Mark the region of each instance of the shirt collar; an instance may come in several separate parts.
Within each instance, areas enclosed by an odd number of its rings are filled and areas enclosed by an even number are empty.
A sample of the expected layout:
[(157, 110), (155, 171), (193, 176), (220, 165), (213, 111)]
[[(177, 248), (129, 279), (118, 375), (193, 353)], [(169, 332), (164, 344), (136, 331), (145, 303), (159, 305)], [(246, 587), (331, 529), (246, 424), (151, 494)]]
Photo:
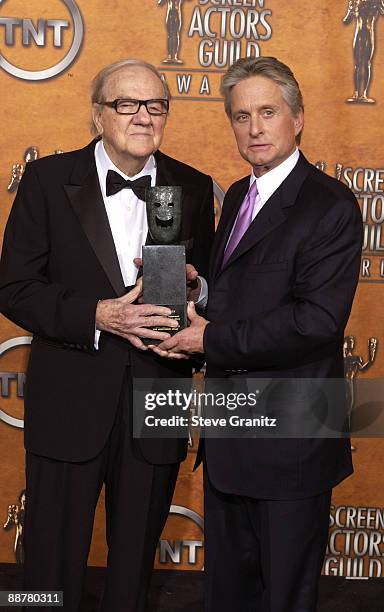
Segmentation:
[(122, 172), (111, 160), (106, 151), (102, 139), (96, 143), (95, 150), (95, 159), (101, 190), (104, 199), (106, 196), (106, 180), (107, 174), (110, 169), (120, 174), (126, 180), (135, 180), (144, 175), (151, 175), (151, 184), (154, 185), (156, 181), (156, 161), (154, 155), (151, 155), (142, 170), (134, 176), (129, 177)]
[(296, 165), (300, 155), (297, 147), (294, 152), (285, 160), (280, 164), (259, 178), (256, 178), (252, 170), (250, 181), (250, 187), (256, 179), (258, 192), (263, 205), (267, 202), (267, 201), (278, 188), (291, 172)]

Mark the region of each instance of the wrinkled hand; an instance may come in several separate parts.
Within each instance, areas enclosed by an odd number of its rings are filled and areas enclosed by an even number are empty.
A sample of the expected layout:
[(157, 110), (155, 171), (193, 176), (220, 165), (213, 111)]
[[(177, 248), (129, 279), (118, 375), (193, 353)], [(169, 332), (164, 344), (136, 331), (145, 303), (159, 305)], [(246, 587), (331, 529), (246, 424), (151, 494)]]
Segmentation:
[(172, 311), (170, 308), (146, 304), (133, 304), (134, 301), (138, 299), (142, 292), (142, 278), (140, 278), (134, 288), (125, 295), (119, 298), (103, 300), (98, 303), (96, 311), (96, 327), (98, 330), (105, 331), (118, 335), (128, 340), (137, 348), (143, 350), (148, 350), (148, 347), (142, 342), (140, 338), (147, 338), (161, 340), (165, 340), (170, 337), (169, 333), (154, 331), (148, 328), (155, 326), (178, 327), (178, 323), (172, 319), (168, 318)]
[(198, 300), (200, 295), (201, 289), (201, 283), (199, 278), (198, 280), (198, 272), (192, 264), (186, 264), (186, 271), (187, 293), (187, 301), (193, 301), (195, 304)]
[(187, 359), (195, 354), (201, 354), (204, 352), (203, 339), (205, 327), (210, 323), (196, 313), (194, 302), (189, 302), (187, 312), (190, 322), (190, 326), (172, 336), (158, 345), (150, 345), (151, 349), (160, 356), (175, 359)]

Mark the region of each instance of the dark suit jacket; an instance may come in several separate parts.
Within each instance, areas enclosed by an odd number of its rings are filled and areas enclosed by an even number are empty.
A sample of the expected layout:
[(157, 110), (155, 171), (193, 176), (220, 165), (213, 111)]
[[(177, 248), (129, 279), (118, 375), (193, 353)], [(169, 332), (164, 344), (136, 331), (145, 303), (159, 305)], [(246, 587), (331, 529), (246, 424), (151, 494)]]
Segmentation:
[[(207, 318), (212, 322), (206, 327), (204, 339), (208, 375), (215, 377), (228, 376), (246, 376), (250, 378), (343, 378), (343, 337), (358, 279), (362, 241), (362, 224), (360, 211), (354, 195), (344, 185), (317, 170), (301, 155), (297, 165), (256, 217), (225, 266), (221, 269), (223, 252), (240, 205), (249, 187), (249, 176), (233, 184), (227, 193), (212, 253)], [(208, 471), (215, 487), (224, 491), (261, 498), (279, 499), (304, 497), (317, 494), (330, 488), (352, 472), (350, 445), (347, 439), (265, 439), (205, 440), (205, 449)]]
[[(126, 368), (129, 363), (134, 377), (159, 377), (190, 376), (191, 368), (134, 349), (130, 343), (117, 336), (102, 332), (98, 350), (94, 350), (95, 312), (98, 300), (120, 296), (126, 293), (99, 185), (94, 156), (95, 141), (81, 150), (41, 159), (27, 165), (6, 227), (0, 271), (0, 310), (11, 320), (34, 334), (27, 376), (25, 400), (25, 442), (27, 450), (42, 455), (69, 461), (84, 461), (95, 456), (104, 446), (113, 423)], [(212, 179), (206, 175), (157, 151), (157, 185), (182, 185), (183, 209), (180, 242), (186, 245), (187, 261), (193, 263), (201, 275), (207, 277), (209, 253), (214, 233)], [(147, 460), (154, 463), (171, 463), (186, 457), (186, 443), (182, 440), (142, 440), (141, 451)]]

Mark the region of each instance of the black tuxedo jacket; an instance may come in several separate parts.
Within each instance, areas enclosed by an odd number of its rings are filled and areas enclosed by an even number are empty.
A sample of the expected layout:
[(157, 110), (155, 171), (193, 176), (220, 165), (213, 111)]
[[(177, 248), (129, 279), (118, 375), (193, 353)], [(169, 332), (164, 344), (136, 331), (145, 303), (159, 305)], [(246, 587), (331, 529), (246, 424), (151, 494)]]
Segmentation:
[[(233, 184), (226, 195), (222, 215), (215, 239), (210, 268), (210, 290), (206, 317), (212, 322), (206, 327), (204, 339), (207, 363), (207, 375), (215, 377), (241, 376), (252, 378), (340, 378), (344, 377), (342, 349), (344, 330), (349, 316), (358, 278), (362, 241), (362, 219), (356, 199), (347, 187), (317, 170), (301, 155), (296, 166), (255, 218), (227, 263), (222, 269), (223, 252), (238, 211), (249, 186), (249, 176)], [(220, 490), (259, 498), (284, 499), (315, 495), (330, 488), (352, 472), (350, 445), (348, 439), (265, 439), (205, 440), (205, 449), (208, 471), (214, 485)]]
[[(102, 332), (98, 350), (94, 350), (95, 312), (98, 300), (120, 296), (126, 293), (101, 192), (95, 163), (93, 142), (83, 149), (41, 159), (27, 165), (6, 227), (0, 271), (0, 310), (11, 320), (34, 334), (27, 376), (25, 399), (25, 443), (27, 450), (41, 455), (68, 461), (84, 461), (93, 457), (103, 448), (113, 423), (127, 364), (134, 377), (159, 377), (190, 376), (191, 365), (180, 364), (134, 349), (131, 344), (118, 336)], [(180, 243), (185, 244), (187, 261), (193, 263), (201, 275), (207, 277), (209, 254), (214, 232), (212, 179), (206, 175), (157, 151), (157, 185), (182, 185), (183, 209)], [(154, 463), (171, 463), (186, 457), (186, 443), (182, 440), (141, 440), (141, 451), (147, 460)]]

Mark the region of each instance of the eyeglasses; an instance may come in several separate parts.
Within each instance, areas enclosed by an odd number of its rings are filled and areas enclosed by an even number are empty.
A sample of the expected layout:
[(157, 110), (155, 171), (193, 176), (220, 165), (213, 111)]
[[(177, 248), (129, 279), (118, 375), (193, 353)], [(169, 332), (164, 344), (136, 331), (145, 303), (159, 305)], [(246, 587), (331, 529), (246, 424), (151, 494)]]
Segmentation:
[(151, 115), (158, 116), (167, 114), (169, 109), (169, 101), (166, 99), (152, 99), (148, 100), (126, 99), (117, 99), (113, 101), (98, 102), (101, 104), (113, 108), (118, 114), (133, 115), (138, 113), (142, 105), (146, 108), (147, 112)]

